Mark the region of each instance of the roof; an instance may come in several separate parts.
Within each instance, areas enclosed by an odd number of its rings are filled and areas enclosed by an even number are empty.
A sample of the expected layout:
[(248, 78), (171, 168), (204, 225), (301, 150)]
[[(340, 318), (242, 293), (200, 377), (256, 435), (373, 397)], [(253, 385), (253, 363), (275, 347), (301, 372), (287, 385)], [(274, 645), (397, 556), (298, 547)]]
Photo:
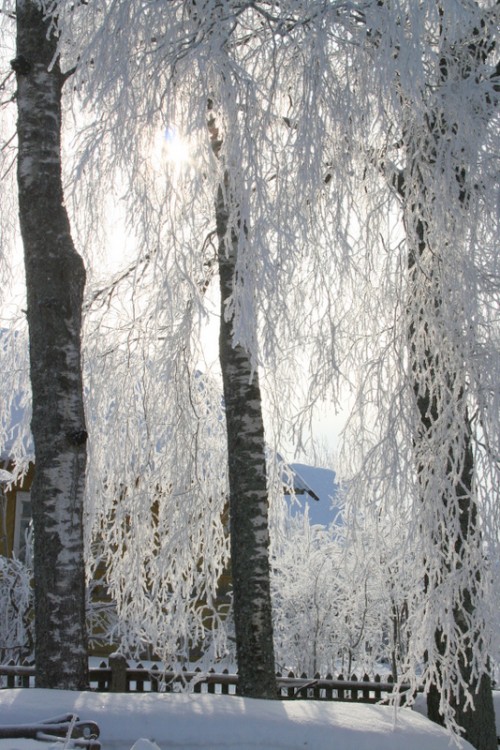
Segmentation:
[[(305, 499), (299, 503), (290, 503), (290, 508), (292, 515), (303, 512), (307, 504), (310, 524), (328, 526), (332, 523), (340, 523), (341, 516), (342, 502), (339, 484), (336, 481), (336, 474), (334, 470), (298, 463), (282, 464), (282, 478), (285, 496), (304, 497)], [(310, 502), (313, 500), (321, 502)]]
[[(289, 472), (287, 475), (285, 485), (285, 490), (288, 488), (292, 489), (295, 495), (302, 495), (306, 494), (316, 501), (320, 500), (319, 496), (311, 486), (310, 486), (296, 469), (295, 466), (288, 466), (287, 468)], [(291, 478), (292, 482), (290, 485), (290, 479)], [(286, 490), (284, 494), (290, 494), (286, 492)]]

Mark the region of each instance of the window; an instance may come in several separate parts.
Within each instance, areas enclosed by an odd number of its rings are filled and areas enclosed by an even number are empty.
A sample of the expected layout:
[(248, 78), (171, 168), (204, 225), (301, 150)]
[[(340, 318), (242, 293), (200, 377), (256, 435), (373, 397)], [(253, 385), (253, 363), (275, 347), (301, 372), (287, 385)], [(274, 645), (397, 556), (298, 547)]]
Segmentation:
[(31, 502), (30, 492), (24, 491), (18, 491), (16, 494), (16, 505), (15, 524), (13, 552), (18, 559), (24, 561), (26, 556), (26, 536), (32, 519)]

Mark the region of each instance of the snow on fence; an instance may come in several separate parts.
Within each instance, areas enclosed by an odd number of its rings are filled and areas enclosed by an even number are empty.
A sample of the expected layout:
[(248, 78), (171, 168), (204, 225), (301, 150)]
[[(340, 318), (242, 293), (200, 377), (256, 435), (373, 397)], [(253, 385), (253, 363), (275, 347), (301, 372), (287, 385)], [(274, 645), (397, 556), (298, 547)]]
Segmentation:
[[(231, 695), (238, 694), (238, 674), (230, 674), (227, 669), (219, 673), (212, 669), (205, 673), (199, 669), (192, 671), (183, 669), (179, 672), (165, 671), (155, 664), (147, 668), (139, 664), (135, 667), (129, 666), (124, 658), (117, 654), (102, 662), (99, 667), (90, 667), (90, 689), (100, 692), (179, 692), (187, 688), (196, 693), (222, 694)], [(340, 673), (335, 679), (330, 673), (323, 678), (318, 673), (313, 677), (288, 672), (287, 676), (277, 673), (278, 696), (283, 699), (308, 699), (332, 701), (351, 701), (367, 703), (374, 703), (385, 700), (393, 690), (393, 681), (390, 675), (383, 678), (378, 674), (371, 680), (366, 673), (360, 680), (354, 673), (348, 680)], [(0, 665), (0, 687), (6, 688), (25, 687), (34, 687), (34, 665), (16, 665), (12, 663), (7, 665)]]

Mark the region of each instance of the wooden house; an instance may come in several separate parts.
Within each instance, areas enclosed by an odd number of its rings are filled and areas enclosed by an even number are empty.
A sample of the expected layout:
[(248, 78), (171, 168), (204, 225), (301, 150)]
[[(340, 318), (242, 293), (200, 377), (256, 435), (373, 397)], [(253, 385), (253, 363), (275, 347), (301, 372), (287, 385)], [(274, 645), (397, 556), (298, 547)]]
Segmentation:
[(31, 521), (31, 505), (30, 490), (34, 474), (34, 465), (30, 464), (28, 471), (21, 479), (13, 482), (12, 466), (8, 458), (4, 457), (0, 462), (0, 555), (24, 560), (25, 555), (26, 537)]
[[(32, 517), (30, 492), (35, 470), (34, 464), (30, 464), (27, 473), (17, 481), (14, 482), (13, 465), (7, 456), (0, 463), (0, 556), (25, 561), (27, 535), (29, 531)], [(100, 565), (96, 571), (91, 587), (91, 597), (95, 605), (89, 628), (91, 653), (95, 655), (105, 655), (116, 648), (102, 639), (102, 635), (107, 629), (106, 623), (109, 618), (113, 619), (114, 607), (107, 590), (105, 569)], [(286, 466), (286, 475), (282, 476), (283, 491), (288, 495), (293, 488), (294, 494), (306, 496), (315, 501), (319, 500), (318, 495), (296, 471)], [(230, 606), (232, 582), (229, 567), (221, 576), (218, 585), (217, 600), (218, 616), (224, 616)], [(214, 613), (207, 608), (206, 613), (206, 627), (210, 629)], [(192, 650), (193, 657), (200, 657), (201, 648), (193, 645)], [(153, 501), (152, 509), (153, 515), (156, 509)]]

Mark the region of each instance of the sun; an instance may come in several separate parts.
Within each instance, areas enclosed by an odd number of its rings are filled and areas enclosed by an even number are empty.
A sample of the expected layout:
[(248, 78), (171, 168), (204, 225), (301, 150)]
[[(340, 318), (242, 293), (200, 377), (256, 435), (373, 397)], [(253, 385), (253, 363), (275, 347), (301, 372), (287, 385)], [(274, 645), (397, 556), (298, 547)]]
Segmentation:
[(176, 128), (172, 126), (167, 126), (162, 133), (162, 144), (161, 148), (163, 159), (178, 169), (188, 165), (191, 159), (190, 147), (188, 142), (179, 134)]
[(196, 147), (192, 136), (188, 137), (181, 133), (175, 124), (167, 124), (162, 123), (150, 132), (150, 140), (146, 145), (149, 155), (148, 162), (153, 172), (159, 176), (168, 174), (171, 179), (176, 179), (186, 175), (196, 164)]

